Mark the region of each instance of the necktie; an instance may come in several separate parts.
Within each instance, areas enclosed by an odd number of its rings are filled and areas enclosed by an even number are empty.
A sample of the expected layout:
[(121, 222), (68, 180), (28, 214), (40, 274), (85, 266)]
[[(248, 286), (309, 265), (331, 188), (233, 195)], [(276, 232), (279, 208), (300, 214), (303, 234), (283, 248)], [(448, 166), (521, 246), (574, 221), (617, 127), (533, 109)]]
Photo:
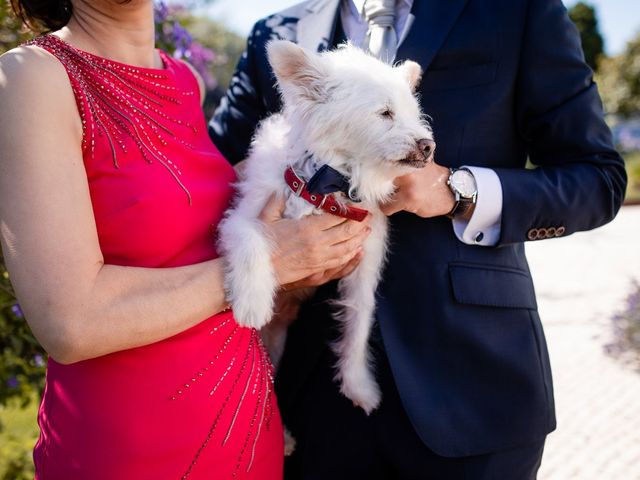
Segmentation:
[(364, 41), (363, 48), (379, 59), (387, 63), (392, 63), (396, 55), (397, 39), (395, 28), (395, 10), (396, 0), (366, 0), (364, 7), (364, 15), (369, 27)]

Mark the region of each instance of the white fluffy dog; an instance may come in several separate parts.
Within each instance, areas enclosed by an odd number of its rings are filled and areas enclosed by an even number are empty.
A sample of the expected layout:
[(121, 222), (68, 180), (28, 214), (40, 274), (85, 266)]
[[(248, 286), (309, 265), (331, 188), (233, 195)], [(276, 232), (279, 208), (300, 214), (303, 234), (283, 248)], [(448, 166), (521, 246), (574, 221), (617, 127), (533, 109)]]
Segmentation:
[(238, 198), (220, 225), (219, 247), (226, 260), (226, 287), (236, 320), (240, 325), (261, 328), (272, 319), (277, 284), (271, 263), (273, 246), (257, 216), (273, 193), (286, 196), (285, 218), (296, 218), (323, 212), (356, 217), (365, 209), (371, 213), (371, 233), (364, 243), (364, 256), (355, 271), (340, 281), (336, 317), (341, 326), (341, 338), (332, 346), (338, 358), (336, 380), (340, 381), (342, 393), (368, 414), (379, 405), (381, 394), (371, 368), (368, 347), (369, 332), (374, 320), (375, 294), (384, 261), (387, 244), (387, 219), (378, 206), (394, 192), (394, 178), (426, 165), (431, 159), (435, 146), (430, 128), (421, 112), (414, 92), (422, 72), (418, 63), (407, 61), (395, 67), (384, 64), (351, 45), (344, 45), (333, 51), (316, 55), (288, 41), (273, 41), (268, 46), (268, 57), (276, 76), (284, 104), (282, 112), (265, 119), (260, 125), (254, 138), (242, 180), (238, 183)]

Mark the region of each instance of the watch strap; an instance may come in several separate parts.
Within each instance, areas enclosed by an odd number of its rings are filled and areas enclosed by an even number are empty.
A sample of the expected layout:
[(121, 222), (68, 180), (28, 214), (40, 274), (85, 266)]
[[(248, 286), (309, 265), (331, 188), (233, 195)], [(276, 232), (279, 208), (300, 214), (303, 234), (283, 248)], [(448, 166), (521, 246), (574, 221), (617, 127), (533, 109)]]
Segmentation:
[[(460, 217), (466, 215), (476, 202), (476, 193), (471, 197), (464, 197), (458, 192), (456, 192), (449, 181), (450, 190), (451, 189), (455, 196), (455, 204), (451, 210), (446, 216), (451, 219), (456, 217)], [(450, 168), (450, 179), (457, 170), (464, 170), (468, 171), (472, 176), (473, 174), (467, 167), (462, 167), (459, 169)]]
[(461, 198), (456, 201), (452, 209), (446, 216), (452, 219), (456, 217), (460, 217), (465, 215), (471, 209), (474, 204), (473, 200), (469, 198)]

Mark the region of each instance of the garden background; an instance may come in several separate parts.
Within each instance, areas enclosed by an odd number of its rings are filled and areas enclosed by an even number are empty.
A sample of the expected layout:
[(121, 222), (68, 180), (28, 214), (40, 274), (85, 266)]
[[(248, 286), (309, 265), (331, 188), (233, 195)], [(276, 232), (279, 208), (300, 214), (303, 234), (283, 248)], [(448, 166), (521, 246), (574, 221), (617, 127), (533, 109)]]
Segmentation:
[[(565, 1), (581, 34), (585, 57), (594, 70), (617, 145), (625, 159), (630, 179), (626, 205), (613, 223), (595, 231), (527, 246), (550, 349), (557, 395), (559, 428), (549, 439), (541, 473), (543, 480), (640, 479), (640, 275), (640, 249), (636, 246), (640, 232), (640, 4), (635, 0), (594, 0), (593, 4)], [(157, 42), (159, 46), (192, 63), (205, 78), (208, 91), (205, 108), (209, 117), (223, 94), (245, 45), (245, 38), (252, 23), (260, 17), (292, 4), (295, 0), (251, 0), (240, 3), (229, 0), (173, 0), (168, 4), (157, 2), (156, 7)], [(36, 413), (44, 378), (46, 356), (30, 333), (10, 284), (10, 279), (0, 256), (0, 480), (19, 480), (33, 478), (31, 451), (38, 434)], [(0, 54), (30, 38), (30, 34), (19, 27), (5, 0), (0, 0)]]

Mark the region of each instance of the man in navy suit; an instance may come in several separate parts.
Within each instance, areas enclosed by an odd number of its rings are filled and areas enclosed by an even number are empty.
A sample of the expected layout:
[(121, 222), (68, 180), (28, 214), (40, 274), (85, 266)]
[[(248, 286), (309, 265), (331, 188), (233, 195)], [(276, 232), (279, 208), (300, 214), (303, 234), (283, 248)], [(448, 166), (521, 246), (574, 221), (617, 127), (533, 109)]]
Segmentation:
[[(549, 360), (523, 244), (599, 227), (613, 219), (622, 203), (626, 181), (623, 161), (614, 149), (590, 69), (584, 62), (577, 33), (560, 0), (397, 0), (393, 14), (395, 60), (411, 59), (421, 64), (425, 72), (418, 91), (424, 111), (430, 115), (437, 145), (435, 164), (398, 181), (395, 200), (386, 207), (391, 219), (391, 251), (377, 296), (377, 326), (370, 338), (383, 395), (381, 407), (368, 417), (340, 394), (333, 378), (334, 357), (326, 345), (336, 334), (325, 299), (332, 295), (333, 283), (322, 287), (314, 299), (304, 305), (291, 331), (276, 383), (284, 419), (298, 441), (296, 452), (286, 463), (286, 477), (293, 479), (355, 479), (522, 480), (536, 478), (546, 435), (556, 427)], [(363, 0), (310, 0), (256, 23), (230, 87), (210, 124), (211, 137), (225, 156), (234, 163), (244, 158), (257, 122), (280, 109), (280, 102), (265, 52), (265, 43), (272, 38), (289, 39), (315, 51), (329, 48), (348, 38), (361, 45), (370, 29)], [(535, 168), (524, 168), (528, 158)]]

